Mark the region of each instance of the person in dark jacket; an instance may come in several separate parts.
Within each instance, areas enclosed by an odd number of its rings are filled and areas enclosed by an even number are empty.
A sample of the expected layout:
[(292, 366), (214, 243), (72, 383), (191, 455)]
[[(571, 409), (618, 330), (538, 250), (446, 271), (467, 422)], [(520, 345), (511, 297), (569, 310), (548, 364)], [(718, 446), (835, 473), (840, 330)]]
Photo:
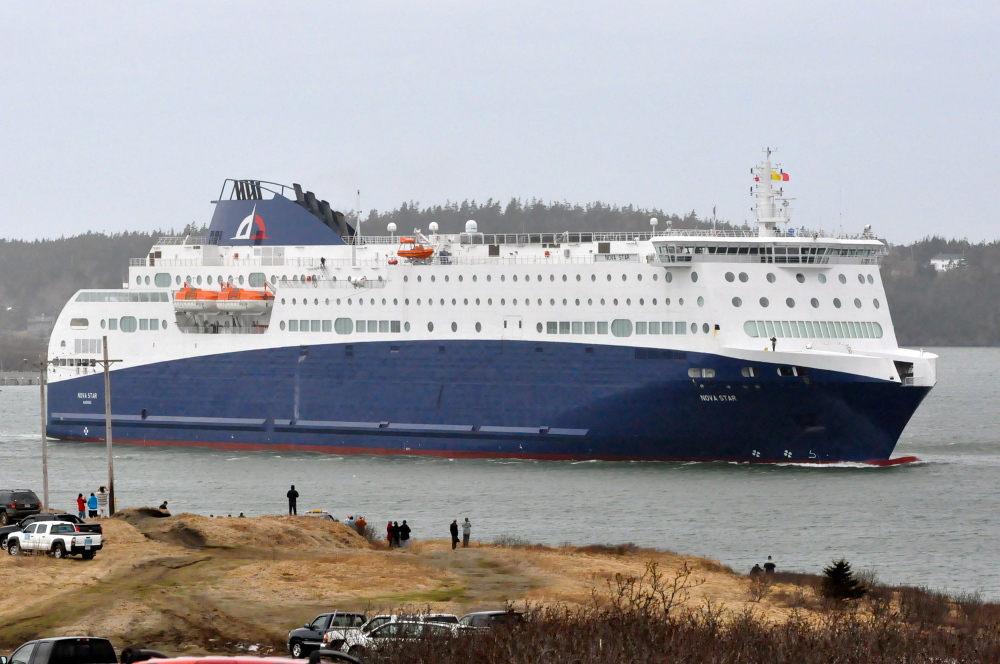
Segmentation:
[(290, 489), (286, 495), (288, 499), (289, 507), (289, 515), (297, 515), (297, 506), (296, 501), (299, 496), (299, 492), (297, 492), (293, 484)]
[(456, 549), (459, 540), (457, 519), (450, 524), (450, 530), (452, 542), (452, 550)]
[(397, 520), (396, 522), (393, 522), (393, 545), (396, 549), (401, 547), (401, 534), (400, 527)]
[(405, 519), (400, 527), (399, 525), (398, 533), (399, 531), (400, 543), (402, 548), (409, 548), (409, 541), (410, 537), (411, 529), (408, 525)]

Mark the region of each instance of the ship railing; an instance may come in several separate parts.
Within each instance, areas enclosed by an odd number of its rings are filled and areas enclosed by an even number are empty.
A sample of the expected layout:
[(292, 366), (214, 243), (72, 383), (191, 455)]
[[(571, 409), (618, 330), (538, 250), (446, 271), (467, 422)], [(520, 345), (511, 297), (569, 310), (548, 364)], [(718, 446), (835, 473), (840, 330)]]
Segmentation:
[(209, 242), (205, 236), (195, 236), (187, 235), (185, 236), (161, 236), (155, 244), (159, 246), (197, 245), (215, 244)]
[(376, 279), (345, 279), (329, 278), (325, 279), (315, 278), (308, 280), (279, 280), (274, 288), (279, 290), (284, 288), (301, 289), (346, 289), (357, 290), (385, 288), (387, 281), (380, 277)]
[[(477, 233), (439, 234), (426, 235), (432, 243), (444, 238), (464, 244), (487, 245), (576, 244), (598, 242), (638, 242), (664, 237), (703, 237), (768, 239), (781, 238), (876, 240), (875, 235), (868, 233), (854, 234), (834, 233), (822, 230), (808, 229), (804, 228), (775, 229), (771, 236), (760, 236), (757, 228), (718, 229), (695, 229), (673, 228), (649, 232), (580, 232), (499, 234)], [(395, 235), (385, 236), (358, 236), (347, 238), (347, 244), (366, 245), (387, 245), (398, 244), (400, 238)]]
[(763, 263), (767, 264), (810, 265), (880, 265), (883, 255), (879, 254), (868, 256), (811, 256), (749, 255), (678, 254), (663, 254), (653, 257), (651, 254), (649, 262), (658, 262), (666, 265), (687, 266), (704, 263), (737, 263), (750, 264)]
[(269, 326), (263, 325), (244, 327), (235, 327), (215, 326), (210, 324), (206, 326), (193, 325), (191, 326), (177, 326), (182, 333), (191, 334), (210, 334), (231, 335), (238, 334), (242, 335), (257, 334), (265, 334)]

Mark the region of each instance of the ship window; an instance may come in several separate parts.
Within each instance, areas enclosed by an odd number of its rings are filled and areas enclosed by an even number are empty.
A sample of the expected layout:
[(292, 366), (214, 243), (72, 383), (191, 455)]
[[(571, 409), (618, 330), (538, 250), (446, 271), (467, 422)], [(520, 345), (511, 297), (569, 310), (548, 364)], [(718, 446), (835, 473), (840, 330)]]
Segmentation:
[(367, 331), (367, 320), (355, 320), (355, 332), (359, 333), (363, 333)]
[(686, 322), (676, 322), (674, 326), (674, 333), (680, 335), (687, 334), (687, 326)]
[(558, 323), (558, 328), (559, 334), (570, 334), (570, 322), (562, 321)]
[(642, 321), (637, 321), (635, 324), (635, 334), (639, 335), (640, 334), (644, 335), (647, 334), (647, 323)]
[(106, 320), (102, 319), (100, 324), (102, 329), (104, 329), (106, 326)]
[(757, 368), (752, 366), (741, 367), (741, 374), (745, 377), (758, 377), (759, 373)]
[(583, 334), (583, 322), (572, 322), (571, 329), (571, 333), (575, 335), (576, 334)]
[(201, 285), (203, 281), (203, 277), (201, 275), (197, 275), (195, 280), (197, 285)]
[(704, 323), (702, 326), (703, 333), (708, 334), (710, 330), (710, 327), (708, 323)]
[(180, 285), (181, 283), (181, 279), (180, 275), (178, 275), (175, 277), (175, 281), (176, 285)]
[(78, 329), (80, 330), (88, 328), (89, 322), (87, 318), (73, 318), (70, 323), (71, 329)]
[(796, 273), (796, 280), (800, 283), (804, 283), (805, 279), (804, 275), (802, 273), (798, 273), (797, 275)]
[(766, 278), (769, 283), (773, 283), (776, 281), (776, 277), (774, 273), (767, 273)]
[(248, 285), (251, 287), (259, 288), (264, 286), (266, 279), (264, 273), (255, 272), (250, 274), (248, 280)]
[(882, 328), (880, 324), (876, 322), (872, 323), (874, 330), (874, 334), (875, 338), (880, 338), (883, 336), (883, 332)]
[(352, 319), (348, 318), (337, 318), (334, 323), (334, 330), (339, 334), (351, 334), (353, 327)]
[(146, 292), (143, 292), (139, 293), (139, 301), (142, 302), (149, 302), (150, 300), (150, 293)]
[(594, 322), (584, 322), (584, 334), (596, 334), (596, 327)]
[(618, 299), (616, 298), (613, 299), (613, 303), (616, 307), (618, 304)]
[(452, 322), (451, 327), (452, 332), (457, 332), (457, 324), (456, 322)]
[(757, 331), (757, 327), (755, 321), (746, 321), (744, 324), (744, 331), (751, 337), (756, 338), (759, 336)]
[(777, 368), (777, 375), (784, 377), (792, 377), (797, 375), (795, 368), (796, 367), (782, 366)]
[(860, 274), (858, 274), (858, 278), (860, 283), (863, 284), (865, 283), (865, 279), (864, 275)]
[(816, 298), (811, 298), (810, 303), (813, 308), (818, 308), (819, 306), (819, 300)]
[(692, 272), (690, 276), (692, 282), (697, 282), (698, 278), (698, 276), (697, 272)]
[(877, 309), (881, 308), (880, 307), (880, 303), (878, 299), (874, 299), (873, 302), (874, 307)]
[(270, 283), (274, 286), (277, 282), (277, 276), (275, 275), (271, 275), (270, 279)]
[(725, 273), (725, 278), (727, 282), (733, 282), (735, 281), (735, 277), (734, 273), (730, 272), (726, 272), (728, 273)]
[(649, 334), (656, 335), (660, 334), (660, 322), (649, 322), (648, 325)]
[(761, 297), (759, 301), (761, 306), (765, 308), (769, 306), (769, 300), (765, 297)]
[(149, 330), (149, 326), (148, 319), (142, 318), (144, 319), (139, 319), (139, 330), (142, 331), (147, 331)]
[(836, 308), (840, 308), (841, 306), (841, 301), (838, 299), (840, 298), (834, 298), (833, 301), (833, 303)]
[(310, 320), (310, 331), (315, 332), (321, 332), (321, 320)]
[(742, 305), (742, 301), (740, 297), (735, 297), (732, 299), (732, 303), (734, 307), (739, 307)]
[(310, 332), (310, 322), (307, 320), (299, 320), (299, 332)]
[(279, 326), (282, 331), (286, 329), (286, 325), (285, 321), (281, 321), (279, 325)]
[(428, 322), (427, 327), (429, 332), (433, 332), (434, 326), (432, 322)]
[[(378, 329), (379, 333), (389, 333), (389, 320), (379, 320), (378, 323)], [(369, 321), (369, 327), (373, 321)]]
[(136, 331), (137, 327), (137, 321), (135, 317), (131, 316), (125, 316), (120, 318), (120, 329), (124, 332), (130, 333)]
[(154, 284), (158, 287), (169, 287), (171, 282), (170, 274), (166, 273), (158, 273), (154, 275)]
[(209, 274), (206, 278), (206, 282), (208, 285), (212, 285), (213, 281), (213, 277), (210, 275)]
[(631, 321), (627, 319), (615, 319), (611, 324), (611, 331), (614, 336), (619, 337), (627, 337), (632, 335), (633, 331), (633, 326)]
[(667, 271), (665, 274), (665, 280), (667, 283), (671, 283), (673, 279), (672, 274), (671, 272)]
[(137, 276), (136, 279), (136, 283), (137, 285), (141, 285), (142, 283), (142, 278), (141, 276)]
[(700, 296), (697, 299), (697, 303), (699, 307), (703, 307), (705, 302), (704, 297)]
[(846, 278), (844, 274), (840, 274), (839, 273), (838, 278), (841, 284), (846, 284)]
[(856, 307), (857, 308), (861, 309), (862, 304), (861, 300), (859, 298), (855, 298), (854, 303)]
[(868, 274), (867, 276), (867, 280), (869, 284), (873, 284), (873, 278), (871, 274)]
[(374, 333), (378, 332), (378, 321), (373, 320), (369, 320), (367, 323), (367, 331), (370, 333)]
[(596, 323), (597, 330), (597, 334), (602, 335), (607, 335), (609, 330), (608, 329), (608, 323), (605, 321), (600, 321)]
[(739, 280), (745, 284), (748, 280), (748, 274), (742, 271), (739, 275)]
[(786, 305), (790, 308), (794, 308), (795, 306), (795, 302), (793, 298), (786, 298)]
[(118, 320), (116, 319), (108, 319), (108, 329), (111, 330), (117, 330), (118, 328)]

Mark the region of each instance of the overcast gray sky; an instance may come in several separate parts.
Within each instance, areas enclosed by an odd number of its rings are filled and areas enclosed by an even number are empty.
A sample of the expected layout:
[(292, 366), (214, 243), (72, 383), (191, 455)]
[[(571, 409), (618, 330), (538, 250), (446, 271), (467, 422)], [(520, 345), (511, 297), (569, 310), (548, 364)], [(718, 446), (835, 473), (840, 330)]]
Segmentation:
[(871, 223), (879, 235), (899, 243), (935, 233), (978, 240), (1000, 238), (997, 227), (1000, 12), (996, 3), (862, 2), (505, 2), (251, 2), (5, 3), (0, 18), (0, 178), (0, 236), (30, 238), (87, 232), (166, 228), (207, 221), (224, 177), (300, 182), (340, 209), (353, 209), (355, 189), (362, 190), (362, 209), (398, 207), (399, 203), (512, 197), (652, 206), (704, 215), (716, 204), (719, 217), (739, 222), (750, 215), (749, 172), (764, 146), (778, 147), (778, 159), (792, 177), (785, 191), (795, 197), (795, 225), (854, 230)]

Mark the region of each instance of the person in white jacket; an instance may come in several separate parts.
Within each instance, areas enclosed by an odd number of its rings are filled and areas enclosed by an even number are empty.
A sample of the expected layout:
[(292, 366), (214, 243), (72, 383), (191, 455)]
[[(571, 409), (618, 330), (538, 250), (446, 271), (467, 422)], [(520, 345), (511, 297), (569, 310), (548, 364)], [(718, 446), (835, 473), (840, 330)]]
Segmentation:
[(98, 505), (98, 517), (103, 518), (108, 517), (109, 494), (104, 486), (101, 486), (96, 494)]
[(463, 541), (463, 547), (468, 549), (471, 533), (472, 525), (470, 522), (468, 517), (466, 517), (462, 525)]

